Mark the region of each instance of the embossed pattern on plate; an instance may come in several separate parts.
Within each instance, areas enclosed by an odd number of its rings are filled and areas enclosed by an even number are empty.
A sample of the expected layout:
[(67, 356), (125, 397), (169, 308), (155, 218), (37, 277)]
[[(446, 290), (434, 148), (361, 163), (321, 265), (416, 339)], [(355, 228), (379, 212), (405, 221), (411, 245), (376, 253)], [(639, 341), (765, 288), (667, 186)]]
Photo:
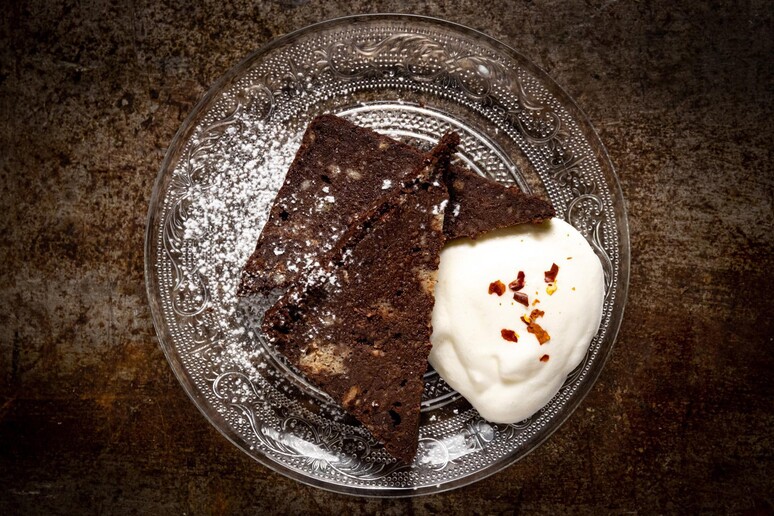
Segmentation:
[[(598, 376), (612, 348), (622, 318), (628, 282), (629, 248), (626, 214), (614, 170), (596, 133), (571, 99), (539, 69), (511, 49), (470, 29), (421, 16), (375, 15), (327, 21), (284, 37), (245, 59), (212, 88), (184, 124), (171, 144), (156, 183), (150, 207), (146, 243), (146, 278), (149, 300), (161, 346), (184, 388), (211, 423), (240, 448), (260, 462), (301, 482), (345, 493), (378, 496), (401, 496), (437, 492), (464, 485), (496, 472), (534, 449), (572, 413)], [(235, 297), (240, 270), (250, 253), (308, 120), (322, 112), (332, 112), (421, 147), (430, 147), (446, 130), (455, 129), (463, 139), (457, 159), (483, 175), (548, 196), (559, 214), (584, 234), (604, 265), (606, 293), (602, 323), (582, 364), (567, 379), (558, 395), (532, 418), (510, 426), (486, 422), (432, 370), (426, 374), (419, 452), (413, 465), (398, 464), (357, 423), (282, 361), (255, 331), (265, 306), (249, 305)]]

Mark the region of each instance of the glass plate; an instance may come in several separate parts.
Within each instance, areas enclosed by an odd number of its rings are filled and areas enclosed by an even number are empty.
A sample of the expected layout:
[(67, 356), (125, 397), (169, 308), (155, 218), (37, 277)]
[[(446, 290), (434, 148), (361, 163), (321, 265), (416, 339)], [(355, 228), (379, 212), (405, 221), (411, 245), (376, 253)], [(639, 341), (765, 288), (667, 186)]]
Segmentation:
[[(172, 141), (153, 190), (147, 229), (145, 273), (149, 300), (160, 344), (183, 387), (208, 420), (234, 444), (262, 464), (301, 482), (343, 493), (377, 496), (401, 496), (439, 492), (468, 484), (504, 468), (537, 447), (571, 414), (594, 383), (611, 351), (623, 314), (628, 282), (629, 244), (624, 202), (613, 167), (598, 136), (571, 98), (541, 70), (510, 48), (474, 30), (430, 18), (400, 15), (355, 16), (319, 23), (276, 40), (229, 71), (202, 99)], [(582, 364), (568, 376), (561, 391), (533, 417), (513, 425), (487, 423), (432, 370), (426, 374), (418, 454), (412, 466), (397, 463), (358, 424), (274, 354), (255, 330), (265, 307), (247, 305), (234, 297), (242, 265), (250, 254), (305, 127), (313, 116), (329, 111), (426, 149), (450, 128), (463, 137), (457, 159), (481, 174), (549, 197), (559, 215), (583, 232), (604, 266), (606, 293), (602, 323)]]

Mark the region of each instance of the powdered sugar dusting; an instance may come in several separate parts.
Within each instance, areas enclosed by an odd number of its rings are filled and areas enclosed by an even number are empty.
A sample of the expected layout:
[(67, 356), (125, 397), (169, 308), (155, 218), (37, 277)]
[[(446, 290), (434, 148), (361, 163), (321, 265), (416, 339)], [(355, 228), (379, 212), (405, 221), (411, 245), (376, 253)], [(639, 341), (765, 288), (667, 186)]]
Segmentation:
[[(207, 328), (219, 338), (200, 360), (206, 363), (213, 378), (244, 377), (243, 385), (228, 387), (234, 392), (245, 392), (228, 401), (239, 404), (248, 399), (272, 406), (292, 404), (296, 396), (292, 377), (283, 361), (259, 341), (259, 325), (263, 312), (272, 303), (271, 299), (243, 300), (236, 295), (244, 265), (253, 251), (260, 233), (268, 219), (270, 208), (299, 147), (305, 126), (263, 124), (246, 116), (237, 116), (215, 141), (192, 138), (192, 156), (186, 170), (175, 170), (185, 188), (182, 228), (182, 237), (188, 271), (182, 271), (185, 278), (198, 277), (207, 287)], [(318, 415), (333, 420), (340, 420), (345, 415), (338, 405), (322, 403)], [(286, 248), (278, 243), (272, 250), (279, 257), (286, 253)], [(325, 204), (334, 203), (335, 197), (329, 194), (320, 199)], [(327, 281), (335, 285), (336, 277), (327, 277)], [(325, 395), (319, 393), (318, 399), (326, 399)]]
[[(288, 135), (286, 141), (273, 135), (259, 125), (248, 127), (241, 135), (234, 134), (232, 138), (223, 138), (210, 154), (202, 156), (199, 160), (203, 167), (211, 167), (209, 181), (193, 188), (190, 196), (191, 202), (184, 225), (184, 238), (194, 243), (193, 249), (197, 262), (197, 268), (204, 277), (217, 280), (224, 296), (222, 301), (236, 301), (235, 293), (239, 282), (242, 267), (253, 250), (258, 236), (268, 217), (268, 211), (299, 145), (300, 135)], [(207, 159), (211, 155), (217, 155), (218, 159), (210, 164)], [(277, 247), (274, 252), (279, 255), (285, 251)]]
[[(211, 297), (209, 306), (213, 311), (212, 318), (224, 333), (225, 346), (218, 358), (220, 370), (238, 369), (255, 380), (254, 364), (261, 346), (245, 345), (245, 340), (254, 342), (253, 323), (243, 324), (236, 292), (240, 280), (242, 267), (252, 252), (259, 234), (267, 219), (269, 209), (300, 143), (301, 132), (280, 134), (277, 138), (278, 128), (238, 119), (227, 128), (222, 137), (205, 152), (197, 153), (191, 164), (199, 169), (201, 180), (193, 184), (187, 196), (188, 202), (183, 225), (183, 238), (195, 269), (208, 284)], [(278, 245), (273, 251), (279, 256), (286, 251)]]
[(438, 215), (445, 212), (446, 207), (449, 199), (445, 199), (438, 204), (433, 207), (432, 212), (433, 215)]

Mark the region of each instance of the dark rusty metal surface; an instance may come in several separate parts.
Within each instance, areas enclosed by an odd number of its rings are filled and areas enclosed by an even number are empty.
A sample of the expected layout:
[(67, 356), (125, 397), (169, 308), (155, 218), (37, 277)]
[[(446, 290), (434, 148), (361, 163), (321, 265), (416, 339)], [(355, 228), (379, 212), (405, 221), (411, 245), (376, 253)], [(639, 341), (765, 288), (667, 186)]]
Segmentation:
[[(773, 512), (774, 340), (772, 336), (774, 227), (772, 9), (768, 2), (664, 2), (454, 1), (407, 6), (402, 2), (324, 1), (82, 2), (56, 0), (11, 3), (0, 18), (0, 190), (1, 194), (0, 327), (0, 513), (301, 513), (620, 513)], [(542, 67), (575, 98), (597, 128), (617, 168), (628, 206), (632, 246), (632, 276), (626, 317), (613, 356), (591, 394), (560, 430), (525, 460), (472, 486), (432, 497), (396, 500), (355, 499), (299, 485), (255, 463), (220, 436), (187, 399), (158, 348), (145, 298), (143, 271), (144, 226), (152, 184), (173, 133), (211, 83), (248, 53), (281, 34), (333, 16), (376, 11), (425, 13), (474, 27), (509, 44)]]

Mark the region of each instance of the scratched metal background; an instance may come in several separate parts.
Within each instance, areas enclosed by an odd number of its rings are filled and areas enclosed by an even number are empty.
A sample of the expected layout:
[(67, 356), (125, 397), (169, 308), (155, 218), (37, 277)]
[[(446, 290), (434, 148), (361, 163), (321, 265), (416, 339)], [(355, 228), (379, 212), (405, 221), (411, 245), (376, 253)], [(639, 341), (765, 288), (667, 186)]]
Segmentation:
[[(670, 2), (457, 0), (440, 2), (286, 0), (273, 2), (228, 0), (189, 2), (11, 1), (0, 18), (0, 305), (0, 513), (321, 513), (615, 513), (774, 512), (773, 387), (774, 227), (772, 9), (768, 2)], [(632, 244), (632, 274), (625, 320), (612, 357), (595, 388), (579, 409), (549, 441), (516, 465), (476, 484), (438, 496), (393, 500), (356, 499), (303, 486), (262, 467), (231, 445), (202, 417), (178, 385), (157, 344), (146, 302), (143, 274), (143, 237), (151, 188), (165, 150), (185, 116), (214, 81), (247, 54), (277, 36), (324, 19), (361, 12), (410, 12), (435, 16), (476, 28), (514, 47), (545, 70), (573, 96), (597, 128), (617, 170), (627, 202)]]

